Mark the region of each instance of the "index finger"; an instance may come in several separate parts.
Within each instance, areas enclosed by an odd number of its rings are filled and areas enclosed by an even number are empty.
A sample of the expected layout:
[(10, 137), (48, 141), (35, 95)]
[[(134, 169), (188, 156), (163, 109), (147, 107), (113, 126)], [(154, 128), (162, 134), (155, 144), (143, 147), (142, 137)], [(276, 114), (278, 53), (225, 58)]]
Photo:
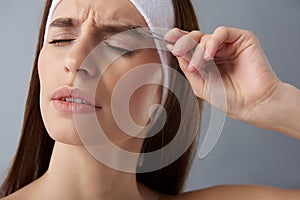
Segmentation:
[(174, 28), (172, 29), (165, 34), (164, 39), (170, 42), (175, 43), (178, 39), (184, 35), (188, 34), (188, 32), (177, 28)]
[(245, 40), (250, 37), (255, 38), (255, 35), (249, 31), (241, 29), (221, 26), (217, 28), (211, 36), (211, 37), (207, 42), (205, 46), (206, 52), (205, 54), (207, 58), (208, 57), (213, 58), (215, 55), (220, 46), (221, 46), (225, 43), (233, 43), (240, 40), (240, 39)]

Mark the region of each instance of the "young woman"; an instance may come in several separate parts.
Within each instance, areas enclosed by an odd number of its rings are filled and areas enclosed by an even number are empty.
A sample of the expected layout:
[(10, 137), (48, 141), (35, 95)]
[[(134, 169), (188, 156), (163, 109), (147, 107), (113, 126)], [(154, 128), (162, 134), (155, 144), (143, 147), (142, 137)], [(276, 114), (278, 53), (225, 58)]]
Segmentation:
[[(300, 99), (300, 92), (292, 86), (281, 82), (274, 74), (255, 36), (248, 31), (224, 27), (220, 27), (212, 34), (208, 35), (199, 31), (190, 0), (140, 0), (68, 0), (54, 1), (48, 0), (44, 12), (27, 102), (21, 139), (14, 162), (1, 188), (0, 196), (6, 199), (175, 199), (297, 199), (300, 195), (300, 190), (288, 190), (257, 186), (220, 186), (187, 193), (182, 192), (195, 142), (198, 128), (196, 117), (200, 115), (202, 107), (201, 98), (221, 109), (233, 118), (246, 121), (254, 125), (276, 130), (299, 138), (300, 127), (298, 122), (300, 118), (300, 111), (296, 104)], [(129, 134), (120, 127), (114, 119), (114, 105), (117, 105), (117, 111), (122, 110), (122, 98), (128, 91), (117, 93), (117, 104), (112, 104), (115, 85), (128, 73), (146, 64), (162, 62), (162, 70), (152, 65), (150, 72), (143, 77), (151, 82), (168, 80), (164, 64), (169, 57), (159, 50), (148, 48), (139, 49), (139, 45), (130, 48), (120, 41), (115, 39), (119, 32), (126, 31), (131, 27), (145, 27), (178, 28), (170, 30), (164, 37), (171, 44), (167, 45), (173, 55), (169, 62), (172, 68), (185, 75), (194, 93), (199, 99), (198, 107), (192, 113), (188, 113), (192, 118), (186, 117), (173, 93), (169, 92), (158, 84), (147, 84), (137, 89), (130, 98), (128, 108), (133, 121), (142, 127), (147, 127), (147, 136), (153, 127), (149, 125), (149, 110), (153, 104), (163, 104), (166, 110), (166, 121), (159, 133), (150, 137), (138, 137), (141, 130)], [(104, 157), (97, 157), (93, 148), (102, 142), (86, 136), (93, 132), (95, 125), (88, 120), (94, 118), (110, 141), (116, 146), (127, 151), (144, 154), (155, 151), (171, 143), (177, 134), (191, 135), (192, 141), (182, 137), (177, 148), (190, 144), (175, 161), (155, 170), (146, 170), (142, 173), (129, 173), (130, 169), (152, 166), (153, 160), (146, 158), (123, 159), (122, 155), (102, 143), (100, 150), (106, 153)], [(226, 105), (220, 101), (212, 101), (209, 86), (214, 86), (216, 95), (224, 90), (214, 78), (211, 68), (202, 64), (213, 59), (220, 72), (226, 92)], [(180, 88), (185, 104), (189, 104), (194, 101), (189, 95), (189, 88), (174, 84)], [(133, 37), (126, 35), (125, 43), (137, 44)], [(148, 45), (159, 47), (158, 42), (143, 38)], [(162, 113), (158, 111), (152, 121), (156, 123), (160, 122)], [(167, 157), (162, 153), (159, 161), (164, 162)], [(126, 86), (131, 84), (132, 79), (125, 79)], [(182, 117), (185, 121), (185, 126), (180, 130)], [(114, 54), (119, 59), (110, 59)], [(175, 155), (178, 149), (173, 148)], [(110, 66), (104, 68), (97, 65)], [(283, 119), (287, 113), (289, 118)]]

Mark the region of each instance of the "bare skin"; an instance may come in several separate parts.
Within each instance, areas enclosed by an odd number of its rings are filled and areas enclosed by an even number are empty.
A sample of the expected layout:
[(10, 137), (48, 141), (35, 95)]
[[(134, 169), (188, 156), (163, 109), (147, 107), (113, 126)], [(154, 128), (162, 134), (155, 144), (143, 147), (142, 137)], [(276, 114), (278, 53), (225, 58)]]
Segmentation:
[[(116, 83), (121, 77), (134, 67), (145, 63), (158, 62), (159, 60), (156, 50), (147, 50), (134, 52), (124, 56), (120, 54), (120, 49), (128, 47), (131, 41), (129, 36), (124, 39), (119, 37), (108, 40), (105, 49), (109, 55), (120, 57), (108, 67), (99, 81), (96, 81), (96, 92), (91, 91), (90, 86), (95, 86), (93, 81), (100, 67), (85, 67), (81, 68), (81, 64), (92, 50), (107, 37), (116, 33), (108, 31), (123, 29), (119, 27), (129, 27), (133, 25), (147, 26), (144, 19), (129, 1), (114, 0), (110, 1), (102, 0), (63, 0), (57, 7), (52, 17), (45, 43), (39, 55), (38, 69), (41, 86), (41, 111), (44, 123), (50, 136), (54, 139), (55, 143), (48, 170), (42, 177), (4, 199), (27, 199), (34, 200), (47, 199), (51, 200), (114, 199), (157, 199), (159, 195), (155, 192), (143, 186), (137, 182), (135, 173), (126, 173), (111, 168), (96, 160), (83, 146), (78, 136), (75, 121), (72, 113), (57, 109), (54, 105), (55, 100), (51, 97), (57, 88), (68, 87), (84, 89), (91, 95), (95, 92), (95, 101), (100, 102), (101, 106), (95, 113), (106, 134), (116, 144), (122, 148), (134, 152), (140, 152), (143, 141), (123, 133), (114, 122), (111, 110), (110, 98)], [(148, 85), (138, 89), (132, 96), (131, 101), (134, 106), (130, 107), (133, 120), (141, 125), (145, 125), (149, 119), (149, 106), (159, 102), (161, 91), (158, 85)], [(107, 59), (106, 54), (102, 52), (97, 58), (98, 64)], [(148, 74), (153, 78), (157, 76), (156, 72)], [(92, 116), (94, 113), (85, 113), (84, 116)], [(161, 69), (157, 75), (160, 78)], [(135, 160), (132, 166), (137, 164)]]
[[(181, 68), (184, 72), (190, 83), (196, 96), (203, 99), (212, 105), (222, 110), (229, 116), (235, 119), (243, 121), (259, 127), (275, 130), (296, 138), (300, 140), (300, 124), (298, 123), (300, 119), (300, 110), (299, 106), (300, 94), (300, 90), (291, 85), (280, 81), (274, 73), (255, 35), (249, 31), (227, 27), (220, 27), (215, 30), (213, 34), (206, 34), (199, 31), (190, 32), (190, 33), (177, 29), (171, 30), (164, 38), (176, 43), (174, 47), (170, 46), (170, 49), (179, 60)], [(214, 85), (220, 83), (216, 81), (210, 81), (211, 77), (207, 68), (201, 66), (201, 62), (211, 60), (213, 60), (220, 73), (226, 94), (226, 105), (220, 104), (211, 101), (209, 97), (208, 84)], [(182, 57), (191, 48), (197, 48), (190, 61)], [(217, 89), (222, 87), (212, 86)], [(204, 73), (206, 78), (202, 78)], [(291, 116), (287, 119), (286, 120), (286, 116)], [(193, 61), (201, 61), (195, 63)], [(221, 91), (214, 91), (217, 93)]]
[[(277, 131), (300, 140), (300, 109), (299, 105), (300, 99), (300, 90), (291, 85), (283, 82), (278, 79), (272, 70), (270, 65), (255, 35), (249, 31), (227, 27), (219, 27), (211, 34), (206, 34), (199, 31), (188, 32), (177, 29), (172, 30), (166, 34), (165, 39), (172, 42), (176, 42), (174, 46), (168, 46), (175, 56), (177, 56), (180, 66), (190, 83), (196, 96), (205, 100), (212, 105), (222, 110), (229, 116), (235, 119), (247, 122), (255, 126)], [(262, 186), (240, 186), (219, 186), (185, 194), (175, 199), (240, 199), (246, 200), (255, 199), (271, 200), (288, 199), (294, 200), (300, 198), (300, 190), (291, 190), (274, 188)], [(205, 73), (210, 71), (201, 64), (201, 62), (213, 60), (221, 75), (225, 88), (227, 105), (222, 105), (215, 101), (211, 101), (209, 97), (208, 84), (218, 84), (218, 81), (210, 81), (211, 76)], [(185, 53), (194, 48), (196, 49), (191, 60), (186, 59)], [(213, 85), (214, 88), (222, 88)]]
[[(300, 117), (300, 109), (298, 105), (300, 101), (300, 93), (298, 89), (279, 80), (273, 72), (263, 52), (255, 35), (248, 31), (224, 27), (220, 27), (212, 34), (206, 34), (196, 31), (190, 33), (176, 29), (171, 30), (165, 37), (169, 41), (176, 42), (175, 46), (170, 48), (178, 58), (181, 67), (189, 81), (196, 95), (224, 111), (230, 117), (250, 123), (257, 126), (278, 131), (296, 138), (300, 140), (300, 127), (299, 123)], [(292, 190), (280, 189), (262, 186), (244, 185), (218, 186), (186, 193), (176, 196), (167, 196), (156, 192), (138, 183), (134, 174), (125, 173), (114, 170), (98, 162), (81, 146), (77, 144), (78, 139), (73, 132), (69, 132), (65, 135), (57, 134), (54, 130), (51, 136), (57, 140), (50, 163), (48, 172), (39, 179), (13, 194), (2, 200), (25, 199), (40, 199), (51, 200), (70, 199), (74, 200), (85, 199), (175, 199), (184, 199), (188, 200), (201, 199), (210, 200), (214, 199), (243, 200), (277, 200), (285, 199), (289, 200), (300, 199), (300, 190)], [(208, 79), (204, 80), (199, 69), (200, 63), (204, 60), (211, 60), (213, 57), (224, 81), (227, 97), (227, 105), (218, 104), (214, 105), (210, 100), (207, 88)], [(94, 17), (96, 17), (91, 14), (82, 19), (81, 35), (75, 35), (82, 44), (90, 44), (88, 38), (85, 33), (89, 33)], [(90, 9), (89, 13), (97, 13), (92, 10), (97, 10), (103, 5), (94, 3), (98, 1), (88, 0), (85, 6)], [(77, 71), (67, 65), (61, 68), (66, 72), (71, 72), (61, 76), (62, 80), (71, 80), (72, 72)], [(189, 67), (189, 60), (182, 58), (187, 51), (192, 48), (197, 48)], [(116, 0), (109, 3), (116, 3), (115, 7), (123, 11), (125, 6), (120, 5), (120, 1)], [(65, 11), (70, 5), (66, 4), (78, 5), (73, 1), (68, 1), (61, 10)], [(66, 60), (70, 59), (69, 54), (59, 54)], [(141, 145), (139, 141), (135, 141), (136, 147), (137, 152)], [(51, 53), (51, 48), (46, 45), (45, 50)], [(49, 62), (45, 60), (40, 62), (42, 66)], [(74, 50), (77, 44), (75, 39), (73, 46)], [(145, 25), (142, 19), (139, 25)], [(44, 72), (39, 72), (42, 79)], [(49, 121), (49, 129), (53, 128)], [(131, 16), (127, 13), (122, 13), (126, 16)], [(57, 72), (52, 75), (57, 77)], [(72, 33), (77, 32), (73, 28)], [(286, 120), (284, 116), (290, 116)], [(103, 7), (103, 11), (108, 10)], [(73, 59), (78, 57), (73, 55)], [(45, 74), (49, 75), (48, 70)], [(69, 120), (64, 116), (65, 120)]]

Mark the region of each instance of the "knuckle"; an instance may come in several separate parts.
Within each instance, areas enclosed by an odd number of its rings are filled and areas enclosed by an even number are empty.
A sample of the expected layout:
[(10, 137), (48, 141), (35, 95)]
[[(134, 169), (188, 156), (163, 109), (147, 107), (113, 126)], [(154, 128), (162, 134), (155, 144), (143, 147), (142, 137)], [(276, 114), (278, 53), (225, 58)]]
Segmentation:
[(195, 49), (195, 52), (203, 52), (204, 50), (204, 45), (200, 43), (200, 44), (197, 45)]
[(246, 32), (249, 36), (253, 38), (257, 38), (255, 34), (256, 33), (254, 33), (251, 31), (246, 30)]
[(173, 28), (172, 31), (179, 32), (181, 32), (181, 29), (177, 28)]
[(199, 31), (193, 30), (195, 31), (191, 31), (190, 34), (193, 35), (197, 35), (201, 36), (203, 34)]
[(204, 36), (204, 33), (203, 33), (199, 31), (196, 30), (192, 31), (188, 34), (190, 38), (196, 41), (196, 42), (200, 42), (202, 37)]
[(184, 34), (182, 35), (188, 34), (188, 32), (183, 30), (176, 27), (172, 29), (172, 31), (177, 33), (178, 34)]
[(252, 32), (248, 30), (243, 30), (244, 34), (245, 34), (251, 37), (256, 37), (256, 35)]
[(219, 26), (218, 28), (217, 26), (216, 32), (226, 32), (227, 31), (227, 27), (223, 26)]
[(192, 34), (187, 34), (182, 37), (184, 40), (193, 40), (194, 38)]
[(189, 38), (191, 37), (188, 35), (184, 35), (178, 40), (183, 41), (185, 41)]
[(243, 30), (244, 35), (248, 38), (252, 39), (254, 41), (258, 41), (258, 39), (256, 35), (256, 34), (251, 31), (247, 30)]

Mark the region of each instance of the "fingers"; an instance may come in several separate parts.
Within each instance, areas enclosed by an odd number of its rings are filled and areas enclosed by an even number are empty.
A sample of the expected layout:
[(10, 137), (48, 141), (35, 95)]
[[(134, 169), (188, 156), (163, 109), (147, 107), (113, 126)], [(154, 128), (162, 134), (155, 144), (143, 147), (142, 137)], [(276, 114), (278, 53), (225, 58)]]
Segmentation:
[[(194, 70), (198, 70), (199, 71), (204, 61), (205, 61), (204, 48), (203, 43), (201, 46), (201, 43), (196, 46), (198, 47), (196, 47), (192, 57), (190, 61), (187, 70), (188, 68), (188, 71), (192, 73), (196, 71)], [(201, 39), (204, 40), (204, 39), (205, 38)]]
[[(203, 42), (207, 37), (208, 36), (203, 33), (199, 31), (186, 32), (176, 28), (170, 31), (165, 35), (165, 39), (170, 42), (174, 43), (174, 45), (168, 45), (169, 50), (173, 53), (173, 55), (177, 57), (181, 64), (180, 65), (182, 69), (183, 70), (187, 69), (190, 73), (196, 72), (196, 68), (202, 64), (203, 60), (203, 52), (205, 42)], [(185, 61), (180, 61), (183, 60)]]
[(203, 34), (203, 33), (199, 31), (195, 31), (189, 32), (183, 31), (179, 29), (172, 29), (172, 30), (168, 32), (165, 36), (165, 39), (170, 42), (173, 43), (175, 43), (175, 45), (169, 45), (168, 47), (176, 57), (181, 57), (187, 54), (187, 52), (191, 51), (192, 50), (199, 44), (201, 37)]
[[(196, 96), (205, 100), (212, 105), (225, 111), (227, 110), (226, 95), (227, 90), (232, 97), (230, 97), (231, 101), (234, 102), (241, 97), (242, 100), (244, 96), (243, 92), (249, 89), (247, 76), (249, 76), (249, 70), (254, 70), (250, 74), (254, 73), (256, 79), (261, 66), (269, 65), (262, 58), (263, 53), (261, 50), (258, 40), (254, 34), (248, 31), (240, 29), (225, 27), (219, 27), (211, 34), (206, 34), (199, 31), (186, 32), (178, 29), (173, 29), (165, 35), (165, 39), (173, 43), (175, 45), (169, 45), (168, 48), (178, 60), (181, 68), (189, 82)], [(248, 65), (252, 67), (250, 69), (243, 67)], [(246, 77), (245, 80), (241, 80), (241, 76)], [(186, 54), (191, 54), (191, 56), (186, 56)], [(244, 90), (240, 89), (242, 85)], [(234, 97), (236, 94), (239, 98)], [(236, 88), (240, 90), (239, 92)]]
[[(234, 43), (240, 39), (245, 40), (245, 38), (253, 38), (254, 34), (251, 34), (251, 32), (240, 29), (220, 26), (211, 34), (206, 34), (199, 31), (186, 32), (176, 28), (171, 30), (165, 35), (165, 39), (171, 42), (176, 44), (167, 46), (171, 52), (172, 51), (173, 55), (177, 57), (183, 57), (190, 63), (185, 66), (190, 72), (195, 72), (195, 71), (200, 69), (204, 61), (209, 61), (213, 59), (216, 55), (218, 51), (228, 44)], [(238, 50), (242, 46), (235, 45), (234, 49)], [(187, 55), (192, 53), (192, 55)]]
[(225, 44), (228, 44), (233, 43), (238, 40), (244, 35), (245, 35), (246, 31), (240, 29), (227, 27), (221, 26), (217, 28), (211, 36), (212, 37), (208, 40), (207, 41), (205, 45), (205, 59), (207, 60), (211, 59), (215, 57), (217, 51), (222, 48)]
[(175, 29), (172, 29), (167, 33), (166, 34), (164, 37), (164, 39), (172, 43), (174, 43), (182, 36), (188, 34), (188, 32), (177, 28), (173, 28)]
[[(196, 96), (201, 99), (207, 99), (205, 94), (204, 93), (204, 89), (205, 81), (204, 74), (200, 72), (201, 73), (191, 73), (187, 68), (181, 67), (181, 68), (187, 79), (191, 85), (193, 91)], [(178, 59), (180, 67), (181, 66), (187, 66), (188, 64), (188, 62), (183, 58), (179, 57)], [(195, 70), (194, 72), (196, 72), (196, 70), (197, 69), (192, 69)]]
[[(192, 88), (194, 92), (199, 98), (203, 98), (202, 91), (202, 89), (204, 85), (204, 80), (201, 74), (197, 73), (190, 73), (192, 72), (196, 72), (196, 68), (188, 69), (187, 67), (189, 64), (192, 56), (194, 56), (196, 52), (200, 51), (196, 49), (200, 49), (198, 46), (202, 37), (204, 33), (197, 31), (189, 32), (180, 30), (180, 29), (175, 28), (168, 32), (165, 36), (165, 40), (169, 41), (170, 42), (175, 43), (175, 45), (168, 45), (169, 50), (177, 57), (179, 64), (187, 79), (188, 79), (192, 86)], [(190, 49), (194, 49), (194, 53), (192, 55)], [(187, 55), (187, 54), (191, 54), (191, 55)]]

